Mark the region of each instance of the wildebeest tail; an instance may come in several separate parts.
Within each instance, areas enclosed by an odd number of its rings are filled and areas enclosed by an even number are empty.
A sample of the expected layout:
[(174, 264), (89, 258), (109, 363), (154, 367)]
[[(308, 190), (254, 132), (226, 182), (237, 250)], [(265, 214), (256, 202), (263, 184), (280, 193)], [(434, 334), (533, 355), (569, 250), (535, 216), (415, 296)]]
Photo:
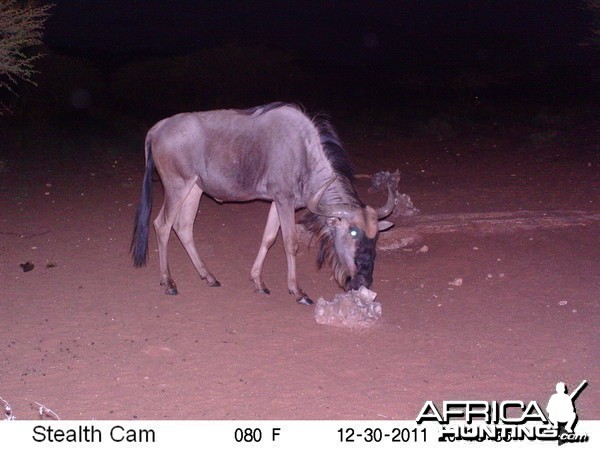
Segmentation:
[(146, 145), (146, 166), (142, 184), (141, 196), (136, 213), (134, 227), (134, 232), (131, 245), (131, 250), (135, 267), (141, 267), (146, 265), (148, 257), (148, 234), (151, 210), (152, 206), (152, 175), (154, 168), (154, 162), (151, 147), (151, 140), (147, 138)]

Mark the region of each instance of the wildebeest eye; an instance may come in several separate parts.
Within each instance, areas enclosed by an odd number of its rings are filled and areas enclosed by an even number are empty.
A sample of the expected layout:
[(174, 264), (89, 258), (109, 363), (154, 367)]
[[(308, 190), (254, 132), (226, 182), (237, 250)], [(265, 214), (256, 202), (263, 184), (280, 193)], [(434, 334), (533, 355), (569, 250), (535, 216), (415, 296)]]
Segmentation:
[(359, 234), (357, 229), (353, 227), (352, 229), (351, 227), (349, 232), (350, 234), (353, 238), (356, 238), (358, 235)]

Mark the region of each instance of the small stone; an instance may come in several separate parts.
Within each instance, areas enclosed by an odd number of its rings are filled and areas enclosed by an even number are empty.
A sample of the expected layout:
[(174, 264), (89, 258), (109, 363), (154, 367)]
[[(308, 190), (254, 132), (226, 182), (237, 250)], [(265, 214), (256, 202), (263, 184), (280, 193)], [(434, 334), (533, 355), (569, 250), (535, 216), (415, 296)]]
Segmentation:
[(452, 286), (462, 286), (463, 282), (463, 278), (455, 278), (454, 280), (449, 282), (448, 284)]
[(27, 263), (20, 264), (20, 266), (24, 273), (25, 272), (29, 272), (33, 270), (34, 268), (34, 264), (30, 261), (25, 262)]

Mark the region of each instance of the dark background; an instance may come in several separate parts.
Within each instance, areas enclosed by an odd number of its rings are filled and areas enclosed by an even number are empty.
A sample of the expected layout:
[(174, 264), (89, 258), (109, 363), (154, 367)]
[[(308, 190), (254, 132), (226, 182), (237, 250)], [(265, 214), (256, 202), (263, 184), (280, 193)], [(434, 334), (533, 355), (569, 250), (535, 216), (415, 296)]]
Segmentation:
[(496, 120), (498, 115), (510, 116), (523, 108), (565, 108), (594, 104), (598, 86), (597, 49), (591, 42), (594, 17), (580, 0), (341, 1), (223, 1), (55, 0), (46, 26), (44, 56), (38, 63), (37, 86), (21, 86), (21, 97), (12, 99), (14, 115), (31, 120), (60, 121), (74, 118), (95, 120), (117, 112), (145, 126), (164, 116), (183, 111), (248, 106), (281, 100), (301, 103), (309, 110), (328, 111), (345, 120), (357, 117), (406, 123), (443, 113), (466, 115), (479, 120)]
[[(201, 419), (412, 419), (427, 400), (462, 398), (528, 398), (546, 402), (559, 379), (574, 387), (584, 378), (598, 379), (598, 293), (600, 266), (597, 217), (600, 203), (600, 159), (597, 54), (593, 43), (594, 18), (579, 0), (336, 1), (217, 1), (49, 0), (54, 3), (34, 84), (18, 85), (19, 97), (5, 92), (14, 114), (0, 117), (0, 328), (10, 330), (11, 341), (0, 343), (2, 392), (19, 418), (39, 418), (36, 399), (66, 419)], [(156, 120), (181, 111), (250, 106), (273, 101), (298, 101), (311, 112), (328, 112), (360, 174), (400, 170), (399, 190), (421, 211), (425, 232), (399, 216), (387, 239), (398, 251), (378, 251), (374, 287), (385, 311), (382, 327), (368, 334), (339, 332), (313, 325), (313, 310), (297, 306), (287, 292), (284, 248), (279, 238), (265, 261), (265, 280), (274, 293), (269, 297), (254, 295), (247, 275), (258, 247), (269, 206), (258, 202), (222, 205), (203, 197), (194, 231), (200, 252), (224, 285), (217, 290), (203, 286), (175, 235), (170, 242), (171, 265), (182, 295), (166, 299), (160, 286), (155, 234), (151, 231), (149, 268), (134, 271), (128, 252), (144, 166), (144, 134)], [(312, 295), (330, 299), (339, 291), (326, 268), (316, 272), (316, 248), (300, 247), (297, 274)], [(600, 419), (599, 395), (593, 390), (576, 401), (581, 419)], [(588, 226), (542, 229), (573, 209), (591, 218)], [(384, 204), (384, 193), (369, 192), (369, 179), (361, 176), (356, 185), (363, 201), (376, 207)], [(476, 218), (497, 218), (500, 211), (513, 219), (496, 221), (497, 234), (480, 234)], [(447, 220), (461, 232), (429, 235), (428, 224), (442, 228)], [(159, 178), (154, 176), (154, 218), (163, 198)], [(30, 260), (36, 270), (24, 273), (20, 265)], [(539, 221), (526, 219), (532, 210)]]

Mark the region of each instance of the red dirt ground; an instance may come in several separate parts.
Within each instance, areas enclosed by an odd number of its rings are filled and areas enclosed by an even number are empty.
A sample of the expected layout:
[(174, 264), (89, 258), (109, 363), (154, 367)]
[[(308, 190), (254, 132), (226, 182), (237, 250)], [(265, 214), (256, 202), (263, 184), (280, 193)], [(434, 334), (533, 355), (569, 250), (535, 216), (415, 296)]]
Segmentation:
[[(180, 296), (165, 296), (160, 285), (154, 233), (150, 237), (151, 258), (147, 269), (134, 269), (128, 253), (134, 212), (138, 199), (143, 163), (142, 147), (90, 139), (84, 144), (75, 140), (71, 148), (56, 154), (59, 144), (43, 140), (53, 158), (7, 157), (1, 169), (0, 266), (2, 285), (0, 292), (0, 395), (10, 403), (18, 419), (37, 419), (37, 401), (67, 419), (414, 419), (426, 400), (536, 400), (545, 406), (558, 380), (573, 388), (586, 378), (590, 383), (575, 402), (580, 419), (600, 419), (600, 345), (600, 225), (481, 236), (460, 233), (424, 236), (429, 252), (378, 252), (374, 286), (383, 307), (382, 321), (367, 331), (359, 332), (317, 325), (312, 308), (296, 304), (285, 288), (285, 258), (280, 238), (272, 248), (265, 264), (265, 281), (273, 293), (269, 296), (255, 294), (248, 276), (268, 213), (267, 203), (219, 204), (204, 196), (195, 227), (199, 251), (223, 287), (211, 289), (199, 279), (178, 240), (172, 237), (170, 263)], [(425, 214), (446, 213), (571, 209), (600, 212), (600, 189), (597, 124), (574, 130), (557, 142), (531, 142), (527, 130), (463, 135), (444, 140), (386, 135), (345, 139), (359, 173), (401, 169), (401, 188)], [(302, 248), (298, 257), (300, 285), (314, 298), (331, 298), (339, 291), (327, 270), (317, 271), (314, 248)], [(360, 179), (359, 189), (365, 200), (376, 205), (385, 200), (381, 195), (367, 193), (367, 180)], [(155, 215), (162, 200), (161, 183), (154, 183)], [(19, 264), (32, 260), (35, 270), (24, 273)], [(455, 277), (464, 279), (462, 287), (448, 285)]]

